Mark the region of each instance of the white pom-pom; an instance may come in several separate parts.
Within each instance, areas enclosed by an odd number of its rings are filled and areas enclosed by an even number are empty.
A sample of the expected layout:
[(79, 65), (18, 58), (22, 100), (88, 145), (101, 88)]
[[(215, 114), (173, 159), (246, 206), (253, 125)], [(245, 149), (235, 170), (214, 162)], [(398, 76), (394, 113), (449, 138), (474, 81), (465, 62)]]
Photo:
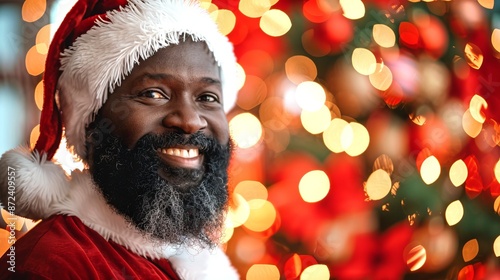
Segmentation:
[(18, 147), (3, 154), (0, 160), (0, 199), (5, 209), (12, 205), (13, 214), (32, 219), (40, 219), (45, 218), (53, 214), (51, 207), (53, 202), (61, 200), (68, 193), (69, 187), (68, 178), (61, 167), (53, 162), (46, 159), (46, 155), (33, 152), (26, 147)]

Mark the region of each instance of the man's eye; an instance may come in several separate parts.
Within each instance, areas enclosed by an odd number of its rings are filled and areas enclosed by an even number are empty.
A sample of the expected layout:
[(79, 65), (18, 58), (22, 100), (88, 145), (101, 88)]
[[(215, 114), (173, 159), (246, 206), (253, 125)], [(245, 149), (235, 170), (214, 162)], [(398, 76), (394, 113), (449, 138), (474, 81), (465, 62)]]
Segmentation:
[(218, 97), (213, 95), (206, 94), (201, 96), (198, 99), (203, 102), (218, 102)]
[(156, 99), (166, 99), (166, 96), (159, 91), (157, 90), (147, 90), (140, 93), (141, 98), (142, 97), (144, 97)]

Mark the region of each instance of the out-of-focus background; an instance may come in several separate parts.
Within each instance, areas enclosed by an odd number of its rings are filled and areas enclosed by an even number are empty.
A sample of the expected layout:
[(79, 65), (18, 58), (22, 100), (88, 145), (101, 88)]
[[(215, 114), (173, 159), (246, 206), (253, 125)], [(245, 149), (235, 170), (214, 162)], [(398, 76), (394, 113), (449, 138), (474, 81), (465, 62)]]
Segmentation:
[[(234, 44), (239, 64), (241, 90), (235, 107), (228, 116), (232, 135), (238, 146), (231, 165), (230, 185), (232, 198), (227, 221), (224, 248), (244, 279), (500, 279), (500, 146), (500, 3), (490, 0), (435, 1), (403, 0), (312, 0), (296, 1), (274, 0), (210, 0), (201, 2)], [(0, 154), (20, 144), (33, 145), (37, 138), (39, 117), (42, 103), (44, 61), (51, 37), (73, 0), (2, 0), (0, 4)], [(61, 148), (56, 157), (69, 170), (83, 167)], [(21, 219), (16, 223), (19, 238), (36, 223)], [(0, 251), (7, 251), (9, 231), (0, 230)], [(1, 227), (6, 228), (7, 212), (2, 210)]]

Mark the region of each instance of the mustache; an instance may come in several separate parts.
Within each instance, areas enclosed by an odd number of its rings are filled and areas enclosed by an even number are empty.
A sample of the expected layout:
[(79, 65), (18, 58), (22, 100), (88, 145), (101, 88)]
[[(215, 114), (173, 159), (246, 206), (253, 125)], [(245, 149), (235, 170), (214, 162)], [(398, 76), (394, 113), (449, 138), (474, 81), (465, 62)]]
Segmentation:
[(186, 146), (193, 147), (198, 149), (200, 153), (207, 154), (217, 150), (218, 146), (220, 145), (216, 139), (212, 137), (204, 135), (202, 132), (197, 132), (193, 134), (186, 134), (174, 131), (161, 134), (148, 134), (140, 138), (132, 150), (137, 149), (149, 149), (153, 152), (159, 149), (169, 148), (181, 146)]

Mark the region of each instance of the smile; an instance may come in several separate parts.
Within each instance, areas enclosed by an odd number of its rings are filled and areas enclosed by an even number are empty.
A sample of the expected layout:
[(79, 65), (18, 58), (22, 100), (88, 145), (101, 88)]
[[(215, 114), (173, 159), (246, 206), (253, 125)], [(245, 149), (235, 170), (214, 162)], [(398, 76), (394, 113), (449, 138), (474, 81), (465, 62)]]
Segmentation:
[(197, 169), (202, 166), (203, 156), (199, 154), (199, 150), (196, 148), (161, 148), (156, 150), (158, 151), (161, 160), (164, 164), (176, 167)]

